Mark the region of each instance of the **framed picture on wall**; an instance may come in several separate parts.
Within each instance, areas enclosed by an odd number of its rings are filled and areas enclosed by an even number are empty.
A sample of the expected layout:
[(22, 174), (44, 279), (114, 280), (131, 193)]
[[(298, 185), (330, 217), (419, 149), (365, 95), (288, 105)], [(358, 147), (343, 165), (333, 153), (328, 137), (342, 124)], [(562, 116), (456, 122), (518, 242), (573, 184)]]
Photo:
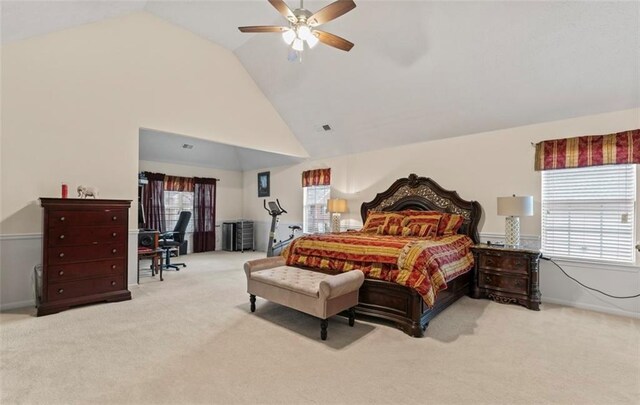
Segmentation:
[(270, 195), (270, 172), (261, 172), (257, 174), (258, 178), (258, 197), (269, 197)]

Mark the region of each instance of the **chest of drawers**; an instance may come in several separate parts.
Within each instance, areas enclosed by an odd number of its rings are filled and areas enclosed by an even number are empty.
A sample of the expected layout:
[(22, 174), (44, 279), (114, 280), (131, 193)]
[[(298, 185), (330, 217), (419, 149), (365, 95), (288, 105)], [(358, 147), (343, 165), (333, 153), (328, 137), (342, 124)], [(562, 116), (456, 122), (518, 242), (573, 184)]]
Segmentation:
[(539, 289), (539, 282), (538, 275), (540, 252), (526, 249), (515, 249), (486, 245), (477, 245), (471, 248), (474, 256), (477, 278), (476, 288), (474, 296), (478, 298), (488, 298), (501, 303), (513, 303), (522, 305), (533, 310), (539, 310), (541, 295)]
[(38, 316), (59, 312), (74, 306), (106, 301), (111, 302), (131, 299), (131, 293), (127, 290), (128, 214), (131, 200), (78, 199), (41, 198), (41, 204), (44, 210), (43, 235), (43, 266), (42, 283), (38, 305)]

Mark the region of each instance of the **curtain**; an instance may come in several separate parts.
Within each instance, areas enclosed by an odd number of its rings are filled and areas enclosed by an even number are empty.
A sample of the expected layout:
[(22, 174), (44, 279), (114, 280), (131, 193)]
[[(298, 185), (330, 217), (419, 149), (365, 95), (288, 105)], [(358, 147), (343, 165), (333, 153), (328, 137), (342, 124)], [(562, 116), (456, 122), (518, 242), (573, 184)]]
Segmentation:
[(161, 173), (157, 173), (145, 172), (145, 176), (149, 182), (143, 187), (143, 206), (146, 218), (145, 228), (157, 230), (160, 232), (165, 232), (165, 220), (164, 197), (164, 183), (165, 175)]
[(604, 135), (586, 136), (544, 141), (536, 144), (535, 171), (606, 165), (640, 163), (640, 129), (636, 129), (617, 133)]
[(324, 169), (320, 169), (304, 171), (302, 174), (302, 187), (316, 186), (323, 185), (330, 185), (331, 171), (330, 167)]
[(164, 189), (168, 191), (189, 192), (194, 192), (194, 178), (176, 176), (172, 176), (166, 175), (164, 181)]
[(209, 178), (197, 178), (194, 179), (194, 231), (193, 238), (194, 252), (203, 252), (215, 250), (215, 223), (216, 217), (215, 213), (216, 187), (217, 180)]

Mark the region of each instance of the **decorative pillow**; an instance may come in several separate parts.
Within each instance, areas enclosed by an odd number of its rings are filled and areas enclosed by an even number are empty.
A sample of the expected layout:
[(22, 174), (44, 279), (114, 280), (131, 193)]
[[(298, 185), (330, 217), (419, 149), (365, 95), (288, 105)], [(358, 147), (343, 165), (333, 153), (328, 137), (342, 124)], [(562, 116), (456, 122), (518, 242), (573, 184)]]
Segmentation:
[(382, 235), (406, 236), (412, 236), (412, 231), (410, 228), (397, 225), (387, 225), (389, 226), (380, 225), (377, 230), (377, 234)]
[(437, 226), (439, 226), (435, 223), (428, 223), (412, 224), (407, 227), (411, 232), (411, 235), (418, 237), (424, 238), (431, 239), (435, 238), (437, 234)]
[(379, 226), (389, 226), (393, 225), (400, 226), (404, 217), (404, 215), (392, 212), (369, 212), (365, 223), (363, 227), (363, 232), (377, 232)]
[(445, 236), (456, 235), (463, 223), (463, 217), (457, 214), (443, 213), (438, 228), (437, 232), (438, 236)]
[(442, 214), (434, 211), (404, 211), (409, 214), (403, 219), (402, 225), (410, 228), (413, 236), (428, 238), (434, 238), (437, 234), (438, 227), (441, 220)]

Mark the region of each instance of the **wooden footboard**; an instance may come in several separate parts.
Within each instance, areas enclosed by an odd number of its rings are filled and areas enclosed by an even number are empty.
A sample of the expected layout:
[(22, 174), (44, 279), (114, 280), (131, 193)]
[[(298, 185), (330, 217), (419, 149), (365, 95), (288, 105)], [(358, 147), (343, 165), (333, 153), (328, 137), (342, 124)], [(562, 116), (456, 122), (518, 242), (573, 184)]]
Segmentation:
[(435, 316), (464, 295), (472, 295), (473, 277), (473, 270), (450, 281), (447, 289), (439, 292), (434, 307), (429, 309), (424, 302), (421, 296), (413, 289), (390, 282), (371, 279), (366, 279), (359, 293), (359, 304), (356, 308), (356, 314), (370, 316), (392, 322), (400, 329), (412, 337), (422, 337), (429, 323)]

